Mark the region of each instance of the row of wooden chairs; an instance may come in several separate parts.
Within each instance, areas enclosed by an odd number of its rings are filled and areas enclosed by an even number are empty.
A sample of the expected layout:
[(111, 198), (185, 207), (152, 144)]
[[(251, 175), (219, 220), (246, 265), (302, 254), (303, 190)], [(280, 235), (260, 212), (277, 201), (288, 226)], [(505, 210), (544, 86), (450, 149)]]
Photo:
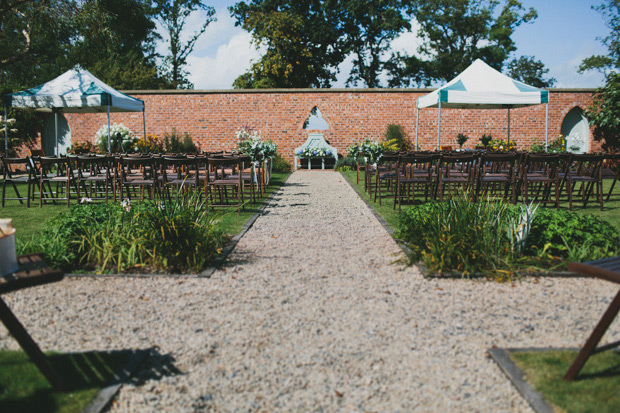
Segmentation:
[(526, 203), (533, 199), (553, 203), (559, 209), (560, 195), (565, 192), (571, 211), (575, 194), (580, 195), (584, 208), (595, 190), (599, 205), (602, 211), (604, 197), (602, 183), (604, 179), (612, 179), (611, 189), (606, 197), (608, 201), (619, 176), (611, 164), (620, 162), (619, 154), (565, 154), (501, 153), (417, 152), (415, 153), (389, 153), (383, 155), (377, 165), (358, 165), (358, 184), (360, 171), (364, 171), (364, 188), (381, 204), (384, 197), (393, 198), (395, 208), (397, 204), (400, 210), (402, 202), (414, 202), (417, 196), (424, 196), (424, 200), (433, 199), (443, 200), (446, 193), (450, 194), (457, 190), (469, 190), (475, 198), (488, 195), (503, 196), (515, 204), (520, 196)]
[[(207, 156), (189, 156), (185, 155), (151, 156), (144, 155), (124, 156), (110, 156), (92, 155), (61, 157), (34, 156), (22, 158), (1, 158), (4, 171), (2, 195), (2, 206), (9, 200), (18, 200), (29, 207), (31, 201), (38, 195), (40, 208), (44, 203), (65, 200), (69, 207), (72, 195), (79, 201), (83, 195), (91, 200), (103, 200), (107, 202), (111, 194), (114, 201), (140, 196), (143, 200), (146, 194), (149, 198), (160, 196), (170, 196), (170, 188), (175, 187), (182, 191), (191, 188), (202, 188), (212, 207), (234, 206), (240, 209), (245, 205), (246, 193), (253, 200), (264, 192), (262, 164), (252, 162), (249, 157), (218, 153)], [(16, 195), (13, 199), (6, 196), (6, 186), (11, 184)], [(24, 197), (19, 190), (19, 184), (27, 184), (27, 193)]]

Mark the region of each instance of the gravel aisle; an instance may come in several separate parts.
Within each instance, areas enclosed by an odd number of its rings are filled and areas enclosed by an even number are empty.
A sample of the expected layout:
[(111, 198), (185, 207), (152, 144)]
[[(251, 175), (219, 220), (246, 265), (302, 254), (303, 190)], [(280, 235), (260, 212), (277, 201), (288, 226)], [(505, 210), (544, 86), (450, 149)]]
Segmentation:
[[(91, 279), (69, 279), (55, 285), (17, 292), (6, 297), (8, 303), (44, 349), (71, 351), (157, 347), (158, 356), (149, 361), (135, 382), (123, 387), (112, 411), (491, 411), (529, 411), (528, 407), (485, 352), (488, 347), (571, 346), (581, 344), (616, 292), (614, 284), (588, 279), (544, 279), (505, 285), (465, 280), (425, 280), (415, 268), (403, 268), (400, 250), (339, 173), (299, 171), (293, 174), (249, 232), (242, 238), (224, 268), (208, 279)], [(0, 327), (0, 347), (17, 348), (4, 328)], [(605, 341), (620, 340), (620, 323), (615, 322)]]

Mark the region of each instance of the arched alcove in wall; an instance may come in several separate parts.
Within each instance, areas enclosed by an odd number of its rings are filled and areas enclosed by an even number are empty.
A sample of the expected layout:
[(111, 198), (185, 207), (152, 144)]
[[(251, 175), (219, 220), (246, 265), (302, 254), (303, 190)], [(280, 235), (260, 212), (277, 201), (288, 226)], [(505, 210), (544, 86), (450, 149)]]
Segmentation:
[(561, 134), (565, 137), (567, 142), (566, 146), (569, 151), (575, 153), (585, 153), (589, 151), (590, 130), (588, 122), (580, 107), (574, 107), (567, 113), (562, 122), (561, 129)]
[(323, 117), (318, 107), (314, 106), (310, 112), (309, 116), (304, 122), (303, 129), (308, 130), (326, 130), (330, 128), (327, 122)]
[(63, 155), (67, 153), (67, 149), (71, 146), (71, 131), (67, 120), (60, 112), (58, 115), (58, 144), (56, 143), (55, 122), (55, 117), (53, 113), (46, 117), (42, 134), (42, 141), (41, 146), (47, 156), (56, 155)]

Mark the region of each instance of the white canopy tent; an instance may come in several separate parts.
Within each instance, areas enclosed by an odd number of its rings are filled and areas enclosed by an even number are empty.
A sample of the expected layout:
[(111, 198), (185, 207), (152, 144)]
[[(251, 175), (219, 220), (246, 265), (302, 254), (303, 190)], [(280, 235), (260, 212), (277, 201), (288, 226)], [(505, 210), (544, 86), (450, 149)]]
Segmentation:
[[(6, 119), (8, 107), (51, 113), (55, 113), (56, 147), (58, 153), (58, 113), (107, 113), (108, 125), (108, 151), (111, 151), (110, 120), (110, 112), (142, 112), (145, 144), (146, 144), (145, 108), (143, 101), (124, 94), (109, 86), (84, 69), (79, 66), (75, 67), (54, 79), (42, 85), (26, 90), (6, 95), (4, 99), (5, 119)], [(5, 128), (5, 151), (8, 151), (8, 145), (7, 128)]]
[(478, 59), (456, 77), (445, 85), (426, 95), (417, 99), (416, 120), (416, 148), (418, 144), (419, 110), (425, 108), (438, 108), (438, 124), (437, 149), (439, 149), (441, 140), (441, 108), (494, 109), (508, 109), (508, 140), (510, 140), (510, 109), (546, 103), (545, 150), (548, 145), (548, 106), (549, 92), (544, 90), (533, 87), (502, 74), (479, 59)]

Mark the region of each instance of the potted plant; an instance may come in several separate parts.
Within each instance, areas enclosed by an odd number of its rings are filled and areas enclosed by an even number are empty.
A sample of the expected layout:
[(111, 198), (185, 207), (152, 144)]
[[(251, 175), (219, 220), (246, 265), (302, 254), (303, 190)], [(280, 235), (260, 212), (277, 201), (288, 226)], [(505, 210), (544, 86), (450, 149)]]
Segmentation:
[(467, 141), (470, 138), (464, 134), (460, 133), (457, 136), (457, 142), (459, 145), (459, 149), (462, 150), (463, 146)]

